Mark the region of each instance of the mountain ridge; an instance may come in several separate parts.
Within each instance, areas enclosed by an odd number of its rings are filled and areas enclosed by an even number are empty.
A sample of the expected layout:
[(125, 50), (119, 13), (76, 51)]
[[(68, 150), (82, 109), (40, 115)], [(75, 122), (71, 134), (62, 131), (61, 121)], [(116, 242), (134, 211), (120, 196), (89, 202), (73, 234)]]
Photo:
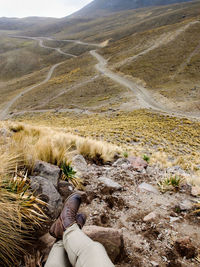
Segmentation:
[(94, 0), (80, 10), (69, 16), (70, 17), (77, 17), (86, 16), (91, 17), (99, 15), (100, 16), (104, 14), (109, 13), (117, 12), (125, 10), (142, 8), (146, 7), (157, 6), (167, 5), (185, 2), (190, 2), (193, 0), (140, 0), (142, 1), (136, 0), (108, 0), (110, 1), (104, 0)]

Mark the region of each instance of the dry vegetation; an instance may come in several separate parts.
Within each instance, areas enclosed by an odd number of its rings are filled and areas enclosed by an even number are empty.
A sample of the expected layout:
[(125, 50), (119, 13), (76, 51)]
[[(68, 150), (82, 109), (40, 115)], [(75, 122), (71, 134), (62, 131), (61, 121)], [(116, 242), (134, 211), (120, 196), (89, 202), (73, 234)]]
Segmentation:
[[(64, 163), (70, 162), (71, 157), (76, 153), (84, 155), (88, 159), (100, 164), (112, 161), (117, 155), (119, 156), (122, 152), (119, 147), (101, 142), (83, 138), (68, 133), (64, 130), (59, 130), (43, 127), (37, 127), (16, 123), (0, 123), (1, 130), (0, 139), (0, 223), (1, 227), (0, 232), (0, 265), (5, 267), (10, 266), (16, 266), (24, 255), (28, 252), (29, 245), (35, 242), (34, 238), (38, 238), (32, 233), (42, 225), (40, 224), (49, 221), (40, 207), (47, 205), (42, 201), (33, 195), (30, 190), (30, 182), (28, 177), (31, 173), (35, 161), (39, 159), (62, 167)], [(71, 177), (75, 183), (79, 182), (75, 178)]]
[(118, 69), (120, 71), (126, 74), (132, 75), (134, 77), (138, 77), (143, 80), (144, 80), (148, 87), (155, 89), (160, 87), (163, 88), (166, 84), (170, 82), (171, 91), (168, 90), (167, 96), (172, 96), (173, 87), (173, 83), (179, 83), (180, 88), (182, 86), (181, 82), (184, 77), (184, 81), (189, 80), (192, 82), (199, 82), (199, 54), (192, 59), (192, 64), (186, 64), (187, 68), (178, 75), (174, 81), (171, 78), (178, 70), (181, 64), (185, 62), (189, 56), (195, 49), (200, 43), (200, 39), (198, 34), (200, 30), (200, 23), (192, 25), (181, 34), (172, 41), (165, 45), (164, 44), (157, 48), (151, 51), (147, 54), (138, 58), (132, 62), (125, 65)]
[(23, 154), (21, 154), (9, 137), (1, 135), (0, 138), (0, 226), (1, 224), (0, 233), (0, 265), (5, 267), (10, 266), (16, 266), (19, 262), (23, 254), (26, 254), (25, 246), (30, 245), (34, 240), (33, 233), (47, 218), (40, 207), (46, 204), (29, 191), (29, 187), (30, 187), (25, 165), (25, 158)]
[(61, 113), (54, 114), (50, 113), (34, 115), (28, 115), (24, 117), (17, 117), (15, 121), (22, 121), (26, 123), (30, 123), (36, 125), (45, 125), (49, 126), (53, 125), (59, 127), (65, 128), (70, 131), (84, 137), (88, 137), (109, 142), (123, 147), (123, 150), (137, 155), (142, 156), (145, 154), (149, 155), (152, 163), (158, 162), (163, 167), (175, 165), (180, 165), (183, 169), (199, 173), (199, 159), (200, 143), (199, 138), (200, 126), (200, 122), (193, 122), (184, 118), (177, 118), (161, 115), (144, 110), (138, 110), (131, 112), (115, 112), (90, 115), (74, 115), (66, 114), (65, 116)]
[[(191, 3), (176, 4), (172, 6), (153, 7), (142, 9), (133, 10), (118, 12), (120, 13), (109, 14), (109, 16), (91, 19), (75, 19), (71, 21), (70, 26), (67, 21), (60, 26), (60, 31), (54, 34), (56, 38), (63, 39), (77, 39), (90, 41), (94, 42), (101, 42), (111, 38), (114, 41), (118, 40), (122, 38), (130, 35), (137, 32), (142, 32), (154, 28), (158, 27), (172, 24), (186, 20), (184, 16), (191, 18), (199, 15), (199, 1)], [(45, 29), (46, 32), (51, 31), (50, 27), (49, 29)]]
[(33, 73), (23, 76), (19, 78), (14, 79), (7, 82), (0, 82), (0, 92), (1, 96), (0, 101), (0, 107), (2, 106), (3, 108), (3, 104), (11, 99), (17, 94), (22, 91), (26, 88), (36, 84), (44, 80), (47, 75), (49, 68), (47, 67), (40, 71), (36, 71)]
[(58, 54), (54, 51), (45, 49), (38, 46), (38, 42), (27, 40), (22, 40), (14, 38), (10, 38), (2, 36), (1, 40), (0, 61), (0, 81), (7, 81), (11, 79), (20, 77), (24, 75), (29, 74), (35, 71), (40, 70), (46, 67), (54, 64), (63, 60), (63, 56)]

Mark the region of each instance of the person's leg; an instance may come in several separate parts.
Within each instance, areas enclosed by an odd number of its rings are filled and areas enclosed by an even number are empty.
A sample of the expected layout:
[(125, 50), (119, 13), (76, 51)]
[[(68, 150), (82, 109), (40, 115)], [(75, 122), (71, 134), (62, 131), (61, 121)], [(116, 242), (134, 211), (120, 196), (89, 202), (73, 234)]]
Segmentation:
[(48, 257), (47, 261), (45, 265), (45, 267), (71, 267), (71, 265), (69, 261), (68, 256), (63, 245), (63, 241), (61, 240), (57, 242), (56, 242), (53, 247)]
[(81, 231), (77, 224), (73, 224), (72, 226), (67, 229), (64, 233), (63, 238), (63, 242), (65, 249), (67, 253), (72, 266), (77, 267), (115, 267), (109, 258), (105, 249), (100, 243), (92, 241), (92, 240)]

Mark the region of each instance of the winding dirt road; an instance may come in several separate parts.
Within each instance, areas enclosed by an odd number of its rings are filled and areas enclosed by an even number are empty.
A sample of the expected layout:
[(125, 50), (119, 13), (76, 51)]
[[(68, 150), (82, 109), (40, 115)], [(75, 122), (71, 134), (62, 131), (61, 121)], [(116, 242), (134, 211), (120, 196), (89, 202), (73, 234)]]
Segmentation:
[[(45, 79), (41, 82), (33, 86), (29, 87), (17, 95), (11, 100), (7, 103), (6, 104), (3, 110), (1, 110), (0, 115), (0, 120), (4, 120), (6, 119), (9, 112), (9, 110), (17, 100), (25, 94), (38, 87), (48, 82), (51, 78), (56, 68), (62, 64), (63, 64), (63, 61), (52, 66), (47, 75)], [(61, 54), (73, 57), (77, 57), (77, 56), (63, 52), (60, 48), (54, 48), (46, 46), (43, 44), (43, 40), (41, 40), (41, 38), (34, 37), (18, 36), (12, 36), (13, 38), (28, 39), (35, 40), (39, 42), (39, 46), (43, 48), (48, 49), (54, 50)]]
[[(187, 113), (183, 113), (170, 110), (165, 107), (161, 104), (154, 100), (150, 92), (140, 85), (137, 84), (131, 80), (124, 76), (114, 72), (110, 70), (107, 66), (107, 60), (103, 58), (100, 54), (98, 54), (96, 50), (91, 50), (90, 53), (98, 62), (95, 67), (99, 72), (108, 77), (119, 84), (125, 87), (130, 89), (135, 95), (139, 101), (140, 104), (143, 108), (152, 109), (159, 112), (177, 116), (182, 117), (187, 117), (193, 119), (199, 119), (200, 116), (194, 116)], [(49, 47), (44, 44), (44, 40), (58, 41), (71, 42), (78, 44), (98, 47), (98, 48), (102, 47), (102, 44), (87, 43), (79, 40), (57, 40), (52, 38), (46, 37), (34, 37), (18, 36), (14, 36), (14, 38), (32, 39), (38, 41), (40, 46), (46, 49), (51, 49), (56, 51), (61, 54), (74, 57), (78, 57), (77, 56), (63, 52), (59, 47), (55, 48)], [(50, 79), (54, 71), (57, 67), (64, 62), (61, 62), (52, 66), (45, 80), (42, 82), (25, 90), (19, 94), (8, 103), (0, 115), (0, 120), (5, 119), (8, 113), (11, 106), (24, 94), (45, 83)], [(176, 32), (176, 34), (171, 35), (171, 39), (170, 39), (168, 35), (168, 40), (172, 40), (178, 35), (185, 30), (191, 25), (198, 22), (194, 22), (187, 25)], [(130, 59), (133, 60), (137, 55), (144, 54), (151, 50), (156, 48), (155, 44), (154, 46), (135, 56)], [(163, 42), (160, 42), (159, 45), (163, 45)], [(166, 35), (164, 39), (166, 41)]]
[(13, 98), (12, 100), (8, 102), (4, 108), (0, 113), (0, 120), (2, 120), (6, 119), (7, 116), (9, 112), (9, 110), (16, 101), (25, 94), (29, 92), (37, 87), (39, 87), (39, 86), (44, 84), (49, 81), (52, 76), (53, 73), (56, 68), (64, 62), (59, 63), (54, 65), (53, 65), (48, 73), (46, 79), (41, 82), (37, 84), (26, 89)]

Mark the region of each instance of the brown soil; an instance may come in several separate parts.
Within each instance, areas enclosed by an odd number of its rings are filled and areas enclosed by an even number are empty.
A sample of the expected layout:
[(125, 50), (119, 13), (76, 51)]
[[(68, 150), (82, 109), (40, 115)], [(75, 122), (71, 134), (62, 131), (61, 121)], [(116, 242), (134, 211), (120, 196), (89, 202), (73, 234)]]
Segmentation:
[[(156, 188), (156, 180), (162, 177), (158, 174), (152, 174), (153, 167), (149, 167), (143, 174), (118, 167), (90, 165), (84, 177), (86, 182), (86, 191), (88, 195), (88, 203), (83, 205), (83, 211), (89, 215), (87, 221), (86, 225), (95, 225), (120, 229), (123, 231), (124, 241), (124, 251), (121, 256), (121, 260), (116, 263), (117, 267), (132, 266), (199, 266), (199, 262), (193, 257), (186, 259), (187, 255), (182, 256), (176, 248), (176, 241), (180, 238), (185, 238), (187, 235), (191, 240), (192, 248), (195, 248), (197, 256), (200, 242), (200, 233), (199, 229), (200, 217), (194, 214), (190, 211), (181, 213), (178, 207), (180, 202), (186, 199), (194, 201), (197, 200), (188, 194), (187, 190), (182, 190), (182, 192), (170, 192), (156, 194), (149, 192), (139, 192), (138, 185), (144, 182), (151, 184)], [(121, 191), (111, 192), (106, 194), (99, 185), (98, 180), (102, 175), (110, 178), (121, 185), (123, 189)], [(148, 222), (144, 222), (144, 217), (152, 212), (156, 212), (156, 218)], [(169, 222), (175, 218), (176, 222)]]

